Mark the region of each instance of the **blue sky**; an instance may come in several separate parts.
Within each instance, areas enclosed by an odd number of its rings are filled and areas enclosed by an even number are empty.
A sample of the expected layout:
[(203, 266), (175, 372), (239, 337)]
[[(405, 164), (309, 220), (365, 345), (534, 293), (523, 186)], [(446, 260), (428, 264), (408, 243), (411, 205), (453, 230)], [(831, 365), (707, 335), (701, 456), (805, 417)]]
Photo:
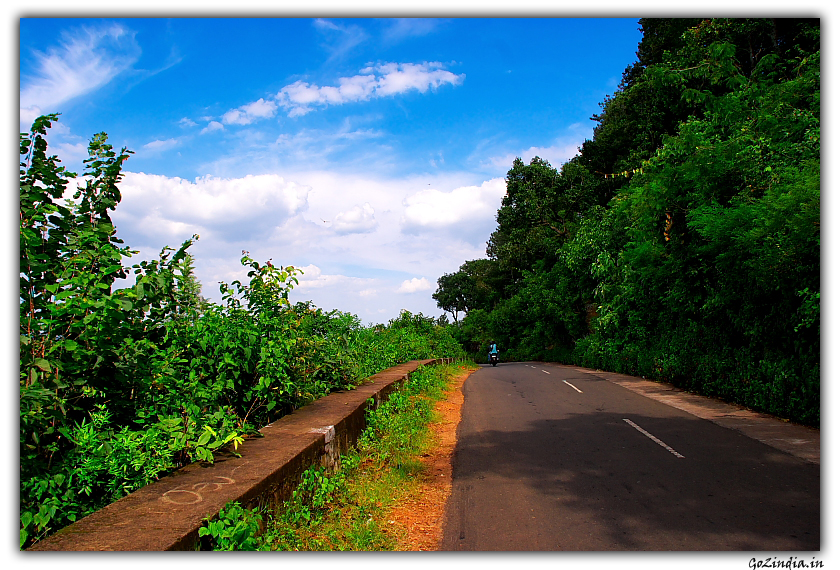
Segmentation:
[(559, 168), (591, 134), (599, 104), (616, 90), (624, 68), (633, 62), (641, 35), (635, 18), (424, 18), (402, 19), (349, 18), (197, 19), (171, 18), (62, 19), (24, 18), (20, 19), (20, 129), (26, 131), (37, 114), (59, 112), (62, 116), (50, 136), (53, 152), (79, 173), (89, 137), (104, 130), (113, 145), (135, 151), (124, 167), (123, 199), (114, 216), (119, 236), (145, 259), (198, 233), (201, 238), (192, 248), (204, 295), (218, 301), (218, 282), (245, 277), (239, 261), (243, 249), (259, 260), (301, 267), (305, 272), (291, 299), (313, 301), (318, 307), (353, 312), (365, 322), (385, 322), (405, 309), (433, 316), (442, 314), (431, 297), (440, 274), (456, 271), (465, 260), (482, 257), (504, 192), (504, 177), (514, 158), (540, 156)]

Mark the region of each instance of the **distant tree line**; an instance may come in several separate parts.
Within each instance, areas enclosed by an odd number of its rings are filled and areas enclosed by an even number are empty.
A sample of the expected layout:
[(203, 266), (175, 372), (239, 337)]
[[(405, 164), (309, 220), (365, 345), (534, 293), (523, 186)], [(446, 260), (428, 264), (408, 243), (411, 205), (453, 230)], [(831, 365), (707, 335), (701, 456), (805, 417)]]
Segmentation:
[(798, 19), (642, 19), (637, 61), (625, 69), (618, 91), (602, 103), (592, 138), (581, 145), (579, 154), (558, 168), (536, 156), (528, 164), (517, 157), (507, 175), (507, 192), (496, 215), (498, 225), (487, 243), (487, 259), (466, 261), (456, 273), (440, 276), (434, 299), (456, 319), (456, 335), (466, 349), (484, 358), (489, 340), (497, 340), (507, 360), (537, 359), (565, 362), (665, 380), (703, 394), (712, 395), (815, 426), (820, 420), (820, 20)]

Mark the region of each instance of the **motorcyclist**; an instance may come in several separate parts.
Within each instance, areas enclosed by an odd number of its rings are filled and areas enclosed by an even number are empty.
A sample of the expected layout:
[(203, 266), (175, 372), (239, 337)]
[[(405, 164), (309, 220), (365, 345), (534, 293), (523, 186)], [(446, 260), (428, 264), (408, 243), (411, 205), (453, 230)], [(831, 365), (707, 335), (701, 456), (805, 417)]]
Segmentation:
[(488, 362), (491, 362), (492, 356), (494, 354), (498, 356), (498, 352), (499, 352), (495, 341), (491, 341), (488, 351)]

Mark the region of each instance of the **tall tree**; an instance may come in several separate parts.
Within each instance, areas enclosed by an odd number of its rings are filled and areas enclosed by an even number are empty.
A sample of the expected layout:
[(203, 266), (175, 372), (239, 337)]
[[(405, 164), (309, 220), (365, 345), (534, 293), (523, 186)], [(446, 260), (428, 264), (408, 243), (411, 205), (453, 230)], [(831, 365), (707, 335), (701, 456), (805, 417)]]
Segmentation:
[(462, 334), (503, 339), (512, 355), (523, 358), (553, 358), (673, 381), (695, 389), (810, 423), (819, 423), (820, 66), (818, 19), (640, 19), (643, 36), (635, 62), (627, 67), (617, 93), (604, 101), (591, 139), (583, 142), (578, 155), (558, 169), (536, 157), (527, 164), (517, 157), (508, 173), (507, 188), (487, 250), (489, 268), (499, 279), (487, 280), (493, 304), (468, 312), (461, 325)]

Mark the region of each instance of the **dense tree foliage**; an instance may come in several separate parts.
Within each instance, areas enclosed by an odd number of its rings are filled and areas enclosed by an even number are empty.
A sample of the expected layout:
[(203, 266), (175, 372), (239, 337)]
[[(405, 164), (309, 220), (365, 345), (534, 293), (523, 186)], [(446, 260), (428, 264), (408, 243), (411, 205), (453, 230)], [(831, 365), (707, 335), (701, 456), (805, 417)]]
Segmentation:
[[(457, 306), (465, 315), (456, 332), (465, 349), (478, 353), (489, 338), (496, 338), (508, 359), (551, 359), (666, 380), (701, 393), (718, 396), (805, 423), (819, 426), (820, 394), (820, 80), (819, 21), (792, 19), (642, 19), (638, 61), (626, 68), (619, 90), (604, 102), (591, 139), (583, 143), (577, 156), (557, 169), (537, 156), (527, 164), (517, 158), (507, 175), (507, 192), (497, 213), (498, 226), (487, 243), (487, 260), (470, 261), (440, 282), (436, 299), (475, 299)], [(466, 269), (481, 261), (481, 279)], [(479, 300), (470, 296), (480, 283), (486, 288)]]
[(248, 281), (221, 285), (223, 304), (212, 304), (201, 298), (188, 249), (197, 235), (175, 250), (166, 247), (157, 259), (126, 267), (122, 261), (135, 253), (121, 244), (109, 215), (120, 202), (119, 182), (128, 151), (114, 152), (103, 132), (92, 139), (82, 185), (71, 199), (68, 190), (76, 177), (47, 152), (47, 132), (57, 115), (37, 118), (30, 133), (20, 134), (20, 503), (22, 547), (191, 461), (213, 461), (213, 452), (225, 445), (236, 445), (268, 422), (335, 389), (352, 387), (373, 373), (407, 360), (460, 355), (461, 349), (445, 328), (430, 318), (405, 312), (386, 325), (362, 326), (357, 316), (336, 311), (326, 312), (307, 303), (290, 304), (288, 296), (301, 270), (256, 262), (244, 251), (241, 262), (248, 270)]

